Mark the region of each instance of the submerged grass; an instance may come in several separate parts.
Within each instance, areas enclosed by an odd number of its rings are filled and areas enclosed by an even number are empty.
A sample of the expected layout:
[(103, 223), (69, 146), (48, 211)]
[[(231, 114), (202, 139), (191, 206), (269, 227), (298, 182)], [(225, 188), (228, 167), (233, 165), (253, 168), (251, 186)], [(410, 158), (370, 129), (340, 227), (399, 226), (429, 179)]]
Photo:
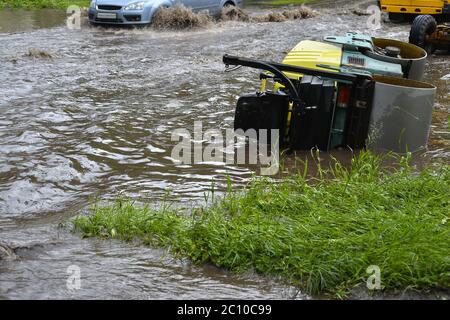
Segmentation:
[(90, 0), (0, 0), (0, 8), (13, 8), (36, 9), (48, 8), (55, 9), (64, 9), (68, 8), (68, 6), (72, 5), (76, 5), (80, 7), (89, 7)]
[(248, 1), (251, 2), (249, 3), (262, 5), (279, 6), (293, 5), (306, 4), (312, 2), (311, 0), (256, 0), (252, 1)]
[(398, 168), (389, 173), (380, 166), (381, 158), (370, 153), (363, 152), (352, 160), (351, 169), (346, 169), (337, 162), (326, 171), (320, 168), (317, 178), (307, 180), (305, 171), (278, 181), (256, 178), (243, 191), (233, 192), (230, 183), (228, 193), (220, 199), (215, 198), (208, 207), (195, 209), (189, 214), (178, 212), (165, 204), (158, 210), (137, 206), (128, 200), (118, 200), (109, 206), (93, 206), (93, 215), (76, 217), (74, 227), (86, 237), (97, 236), (107, 238), (116, 237), (124, 240), (141, 239), (145, 244), (169, 248), (172, 253), (189, 258), (196, 263), (209, 263), (238, 272), (251, 270), (268, 275), (281, 276), (310, 294), (331, 294), (338, 297), (345, 297), (353, 287), (365, 282), (369, 275), (365, 272), (370, 265), (378, 265), (381, 271), (381, 283), (384, 289), (414, 289), (448, 288), (450, 284), (449, 232), (450, 178), (450, 165), (416, 172), (403, 157)]

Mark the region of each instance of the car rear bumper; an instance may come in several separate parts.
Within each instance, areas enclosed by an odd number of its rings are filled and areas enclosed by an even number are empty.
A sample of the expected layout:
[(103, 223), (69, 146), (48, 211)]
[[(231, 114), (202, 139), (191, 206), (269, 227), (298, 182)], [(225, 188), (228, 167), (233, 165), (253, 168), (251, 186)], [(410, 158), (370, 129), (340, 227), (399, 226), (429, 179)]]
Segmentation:
[[(88, 18), (91, 23), (100, 24), (106, 24), (110, 25), (114, 24), (121, 25), (142, 25), (149, 24), (151, 21), (149, 13), (145, 9), (140, 11), (128, 10), (126, 11), (122, 9), (120, 10), (102, 10), (90, 8), (88, 12)], [(110, 17), (101, 16), (105, 14)]]

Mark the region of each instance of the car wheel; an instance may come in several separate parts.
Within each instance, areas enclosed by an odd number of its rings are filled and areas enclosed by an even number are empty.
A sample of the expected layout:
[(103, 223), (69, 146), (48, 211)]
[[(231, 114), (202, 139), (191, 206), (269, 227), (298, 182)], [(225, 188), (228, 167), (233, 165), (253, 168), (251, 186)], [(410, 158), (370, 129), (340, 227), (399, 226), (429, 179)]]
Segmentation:
[(235, 4), (233, 2), (229, 1), (225, 3), (224, 2), (223, 8), (235, 7)]
[(422, 48), (426, 50), (428, 54), (432, 54), (435, 50), (434, 46), (427, 42), (428, 37), (436, 30), (437, 24), (435, 19), (430, 15), (418, 15), (414, 20), (411, 27), (409, 38), (409, 43), (413, 44)]

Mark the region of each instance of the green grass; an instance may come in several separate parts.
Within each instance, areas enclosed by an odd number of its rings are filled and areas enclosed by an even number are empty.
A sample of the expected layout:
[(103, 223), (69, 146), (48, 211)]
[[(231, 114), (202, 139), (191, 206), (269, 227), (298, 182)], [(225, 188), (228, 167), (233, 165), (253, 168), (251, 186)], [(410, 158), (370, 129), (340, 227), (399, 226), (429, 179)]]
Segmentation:
[(280, 276), (309, 294), (325, 294), (343, 298), (356, 286), (366, 282), (369, 275), (365, 272), (369, 265), (378, 265), (381, 271), (381, 284), (385, 290), (413, 288), (418, 290), (450, 287), (449, 229), (450, 181), (450, 166), (445, 165), (416, 172), (403, 157), (397, 169), (384, 170), (381, 164), (382, 159), (364, 151), (352, 160), (351, 169), (346, 169), (337, 162), (327, 170), (320, 169), (317, 177), (307, 180), (303, 171), (277, 181), (256, 178), (242, 191), (232, 191), (230, 182), (227, 194), (219, 199), (213, 193), (207, 196), (210, 205), (185, 212), (173, 209), (165, 203), (158, 209), (139, 206), (128, 200), (119, 200), (107, 206), (93, 206), (92, 215), (76, 217), (73, 228), (85, 237), (119, 238), (128, 241), (139, 238), (146, 245), (168, 248), (173, 254), (189, 258), (196, 263), (208, 263), (237, 272), (252, 270), (265, 275)]
[(13, 8), (36, 9), (46, 8), (59, 9), (65, 9), (71, 5), (76, 5), (80, 7), (89, 7), (90, 1), (88, 0), (0, 0), (0, 8)]

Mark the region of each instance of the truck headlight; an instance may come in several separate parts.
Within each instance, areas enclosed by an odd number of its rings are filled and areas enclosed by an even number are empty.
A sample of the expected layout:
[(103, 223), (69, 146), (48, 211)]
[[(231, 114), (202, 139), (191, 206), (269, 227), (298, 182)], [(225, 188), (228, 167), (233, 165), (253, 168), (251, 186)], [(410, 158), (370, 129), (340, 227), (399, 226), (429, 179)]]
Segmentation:
[(96, 8), (96, 0), (92, 0), (90, 3), (90, 8)]
[(132, 3), (126, 6), (125, 6), (124, 10), (143, 10), (144, 8), (145, 2), (143, 1), (138, 2)]

